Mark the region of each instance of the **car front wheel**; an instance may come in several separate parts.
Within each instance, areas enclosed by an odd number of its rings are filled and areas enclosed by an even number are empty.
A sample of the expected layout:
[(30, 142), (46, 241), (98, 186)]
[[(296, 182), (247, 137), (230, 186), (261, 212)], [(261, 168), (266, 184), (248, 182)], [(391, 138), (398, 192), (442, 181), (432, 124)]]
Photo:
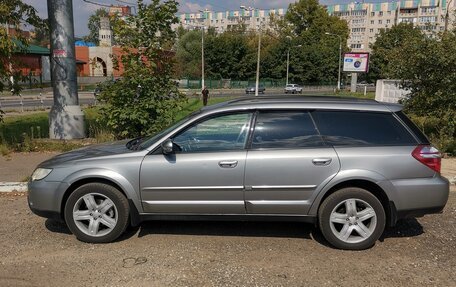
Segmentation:
[(102, 183), (88, 183), (77, 188), (69, 197), (65, 205), (64, 215), (66, 223), (72, 233), (81, 241), (92, 243), (104, 243), (111, 242), (118, 238), (125, 230), (128, 224), (129, 212), (129, 205), (125, 196), (116, 188), (110, 185)]
[(359, 188), (344, 188), (328, 196), (321, 205), (319, 211), (319, 223), (320, 229), (327, 241), (336, 248), (352, 250), (359, 250), (366, 249), (374, 245), (383, 232), (385, 227), (386, 216), (382, 205), (378, 199), (373, 194), (366, 190)]

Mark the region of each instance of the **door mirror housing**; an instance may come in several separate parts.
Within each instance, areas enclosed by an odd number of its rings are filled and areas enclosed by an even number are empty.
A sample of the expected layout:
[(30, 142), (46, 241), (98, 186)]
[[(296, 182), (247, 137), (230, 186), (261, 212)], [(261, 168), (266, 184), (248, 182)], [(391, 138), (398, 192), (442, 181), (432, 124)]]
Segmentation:
[(171, 139), (167, 139), (161, 143), (162, 153), (166, 155), (171, 154), (174, 152), (174, 144), (172, 140)]

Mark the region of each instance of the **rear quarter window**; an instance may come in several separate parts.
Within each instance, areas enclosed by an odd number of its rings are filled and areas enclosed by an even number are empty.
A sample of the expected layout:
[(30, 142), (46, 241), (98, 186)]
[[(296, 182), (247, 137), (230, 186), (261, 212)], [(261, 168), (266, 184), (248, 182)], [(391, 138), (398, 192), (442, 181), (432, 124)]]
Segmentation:
[(352, 146), (375, 145), (415, 145), (417, 142), (407, 129), (396, 119), (392, 113), (356, 111), (320, 111), (316, 110), (312, 114), (320, 133), (325, 141), (329, 144), (337, 146)]

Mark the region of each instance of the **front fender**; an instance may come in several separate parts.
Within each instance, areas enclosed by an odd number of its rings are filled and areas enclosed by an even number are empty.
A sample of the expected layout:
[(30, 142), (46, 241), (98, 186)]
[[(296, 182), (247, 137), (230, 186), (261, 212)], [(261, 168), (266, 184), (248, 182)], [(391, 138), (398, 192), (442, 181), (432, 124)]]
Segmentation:
[(90, 168), (77, 171), (67, 176), (63, 181), (64, 182), (71, 186), (72, 184), (81, 180), (94, 179), (102, 179), (113, 182), (120, 187), (127, 197), (127, 199), (131, 200), (134, 204), (138, 212), (142, 212), (142, 207), (140, 198), (139, 193), (134, 187), (132, 183), (126, 178), (120, 174), (114, 171), (108, 169), (94, 168)]

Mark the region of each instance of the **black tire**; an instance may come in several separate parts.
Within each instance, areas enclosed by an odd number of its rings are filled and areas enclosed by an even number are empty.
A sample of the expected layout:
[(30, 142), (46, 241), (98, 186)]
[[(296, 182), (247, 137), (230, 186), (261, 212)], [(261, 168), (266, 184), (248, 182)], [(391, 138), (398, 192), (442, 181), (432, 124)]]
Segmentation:
[[(129, 206), (127, 198), (116, 188), (110, 185), (102, 183), (89, 183), (81, 186), (71, 193), (65, 205), (64, 214), (66, 223), (71, 232), (81, 241), (91, 243), (108, 243), (114, 241), (125, 231), (129, 223)], [(107, 234), (100, 236), (92, 236), (85, 233), (76, 225), (73, 215), (73, 210), (80, 199), (84, 196), (89, 194), (94, 194), (97, 196), (104, 197), (110, 199), (114, 205), (114, 207), (110, 208), (110, 212), (114, 214), (117, 213), (117, 220), (113, 228)]]
[[(353, 250), (362, 250), (372, 247), (382, 234), (385, 228), (386, 217), (384, 209), (381, 203), (377, 197), (365, 189), (352, 187), (340, 189), (326, 198), (321, 205), (318, 212), (319, 226), (322, 233), (326, 240), (333, 246), (340, 249)], [(358, 200), (356, 204), (357, 210), (363, 210), (363, 202), (367, 203), (374, 210), (376, 218), (376, 226), (373, 219), (368, 219), (361, 223), (369, 225), (372, 224), (372, 232), (368, 237), (363, 239), (357, 231), (349, 233), (351, 234), (355, 234), (353, 238), (356, 240), (356, 233), (361, 242), (347, 242), (338, 238), (332, 228), (330, 220), (331, 214), (336, 207), (344, 209), (345, 205), (340, 204), (349, 199), (353, 199)], [(333, 224), (333, 228), (337, 231), (336, 226), (355, 225), (362, 224), (357, 222), (352, 224), (352, 220), (359, 218), (354, 216), (347, 220), (346, 225), (337, 223)]]

